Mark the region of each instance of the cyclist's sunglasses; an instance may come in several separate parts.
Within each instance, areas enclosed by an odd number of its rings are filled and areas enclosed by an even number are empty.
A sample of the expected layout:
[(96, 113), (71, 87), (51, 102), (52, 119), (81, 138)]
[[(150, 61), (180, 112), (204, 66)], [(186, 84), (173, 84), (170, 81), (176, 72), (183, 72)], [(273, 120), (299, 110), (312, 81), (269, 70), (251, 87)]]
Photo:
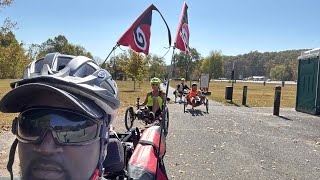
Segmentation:
[(17, 119), (15, 127), (18, 140), (25, 143), (34, 143), (36, 144), (41, 143), (47, 132), (51, 131), (54, 138), (55, 143), (59, 145), (82, 145), (89, 144), (96, 141), (100, 139), (100, 131), (102, 123), (101, 121), (93, 119), (87, 116), (77, 113), (65, 110), (55, 109), (35, 108), (37, 109), (30, 109), (21, 113)]
[(160, 84), (150, 84), (153, 86), (158, 86)]

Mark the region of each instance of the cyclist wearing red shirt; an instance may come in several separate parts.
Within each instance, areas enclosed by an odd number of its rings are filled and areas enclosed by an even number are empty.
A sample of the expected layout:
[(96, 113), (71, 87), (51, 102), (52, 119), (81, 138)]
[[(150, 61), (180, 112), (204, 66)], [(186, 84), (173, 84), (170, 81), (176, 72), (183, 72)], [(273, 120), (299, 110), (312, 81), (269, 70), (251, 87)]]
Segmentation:
[(191, 87), (191, 89), (188, 93), (187, 98), (188, 104), (191, 104), (192, 105), (192, 109), (199, 104), (200, 104), (200, 99), (199, 97), (200, 91), (197, 90), (197, 84), (195, 83), (193, 83)]

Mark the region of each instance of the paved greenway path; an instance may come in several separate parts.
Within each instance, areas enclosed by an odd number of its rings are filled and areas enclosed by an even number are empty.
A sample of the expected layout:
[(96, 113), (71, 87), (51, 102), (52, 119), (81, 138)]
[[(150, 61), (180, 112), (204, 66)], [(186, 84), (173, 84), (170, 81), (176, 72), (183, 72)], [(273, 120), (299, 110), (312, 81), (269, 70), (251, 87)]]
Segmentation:
[[(192, 179), (196, 180), (227, 179), (308, 179), (320, 180), (320, 117), (297, 112), (293, 109), (280, 109), (280, 117), (272, 116), (273, 108), (252, 108), (244, 107), (226, 106), (210, 100), (209, 110), (209, 114), (204, 113), (205, 107), (203, 106), (196, 108), (202, 111), (183, 113), (183, 105), (177, 103), (168, 105), (170, 114), (170, 122), (169, 133), (167, 139), (167, 153), (165, 159), (166, 168), (170, 179)], [(169, 97), (174, 100), (171, 87)]]
[[(167, 152), (165, 158), (166, 168), (170, 179), (193, 180), (230, 179), (260, 179), (264, 180), (277, 179), (297, 179), (320, 180), (320, 117), (297, 112), (293, 109), (281, 109), (279, 114), (283, 117), (272, 116), (272, 108), (254, 108), (227, 106), (211, 101), (210, 100), (209, 114), (204, 113), (206, 107), (202, 106), (194, 113), (183, 113), (183, 108), (182, 104), (175, 103), (168, 104), (170, 115), (170, 122), (169, 133), (167, 139)], [(0, 177), (9, 177), (5, 167), (7, 160), (9, 148), (14, 138), (10, 132), (5, 131), (0, 133)], [(120, 115), (114, 123), (117, 131), (124, 131), (124, 126), (123, 117)], [(19, 167), (17, 158), (14, 165), (15, 173), (17, 176)], [(169, 96), (173, 99), (172, 89), (170, 89)]]

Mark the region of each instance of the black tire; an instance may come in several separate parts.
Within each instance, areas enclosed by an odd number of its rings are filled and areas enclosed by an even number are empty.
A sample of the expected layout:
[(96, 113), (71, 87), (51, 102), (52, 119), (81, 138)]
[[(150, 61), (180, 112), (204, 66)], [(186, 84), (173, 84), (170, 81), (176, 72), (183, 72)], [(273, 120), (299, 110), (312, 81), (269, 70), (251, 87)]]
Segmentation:
[(164, 124), (164, 134), (166, 137), (168, 133), (169, 123), (169, 112), (167, 107), (166, 110), (166, 114)]
[(186, 109), (187, 103), (185, 99), (184, 98), (183, 107), (184, 105), (183, 111), (184, 109), (184, 113), (186, 113)]
[(206, 105), (205, 103), (206, 107), (206, 112), (208, 115), (208, 111), (209, 101), (210, 100), (206, 99)]
[(125, 116), (125, 126), (128, 131), (133, 127), (133, 123), (135, 119), (133, 111), (133, 107), (129, 107), (126, 109)]

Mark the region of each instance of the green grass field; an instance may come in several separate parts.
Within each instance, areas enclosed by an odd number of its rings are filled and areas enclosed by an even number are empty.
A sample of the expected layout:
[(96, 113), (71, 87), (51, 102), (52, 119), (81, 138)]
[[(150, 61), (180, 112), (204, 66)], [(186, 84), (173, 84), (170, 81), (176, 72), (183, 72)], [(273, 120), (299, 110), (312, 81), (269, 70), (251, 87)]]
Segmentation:
[[(13, 79), (0, 79), (0, 99), (11, 89), (9, 84), (15, 80)], [(0, 112), (0, 127), (6, 125), (11, 125), (12, 120), (16, 115), (17, 114), (5, 113)]]
[(131, 105), (134, 106), (135, 106), (137, 99), (137, 97), (140, 97), (140, 103), (142, 103), (145, 99), (147, 92), (149, 92), (152, 90), (150, 85), (149, 82), (145, 82), (140, 85), (136, 84), (136, 88), (134, 92), (133, 89), (133, 84), (135, 84), (131, 81), (117, 81), (118, 89), (119, 87), (120, 99), (120, 108), (118, 114), (124, 114), (127, 107)]
[[(243, 82), (239, 81), (236, 83), (234, 83), (233, 96), (233, 102), (227, 101), (225, 99), (225, 94), (226, 86), (232, 86), (232, 83), (218, 81), (214, 81), (209, 83), (209, 91), (213, 92), (208, 98), (213, 100), (219, 102), (223, 103), (227, 105), (232, 105), (241, 106), (242, 102), (243, 86), (248, 86), (247, 95), (247, 107), (273, 107), (274, 99), (274, 95), (275, 93), (273, 88), (281, 84), (272, 84), (267, 82), (265, 86), (261, 83), (255, 83)], [(296, 85), (290, 85), (286, 84), (282, 89), (281, 96), (281, 107), (295, 107), (296, 95)], [(176, 87), (181, 81), (171, 81), (171, 87), (177, 88)], [(185, 82), (190, 87), (193, 82)]]
[[(272, 107), (274, 99), (274, 92), (273, 88), (277, 85), (268, 83), (264, 87), (262, 83), (246, 83), (238, 82), (234, 84), (233, 103), (228, 102), (224, 99), (225, 95), (225, 86), (231, 86), (231, 83), (223, 82), (219, 82), (215, 81), (210, 83), (209, 91), (213, 94), (207, 98), (229, 105), (242, 105), (242, 89), (244, 85), (248, 86), (247, 106), (252, 107)], [(133, 91), (133, 81), (116, 81), (119, 88), (120, 98), (121, 102), (120, 107), (118, 114), (123, 115), (126, 109), (129, 105), (135, 105), (137, 96), (139, 96), (141, 102), (144, 101), (147, 92), (151, 91), (151, 88), (149, 82), (145, 82), (140, 85), (136, 84), (136, 89), (137, 90)], [(281, 107), (295, 107), (296, 85), (286, 85), (282, 90)], [(15, 80), (8, 79), (0, 80), (0, 99), (10, 90), (9, 83)], [(17, 114), (5, 114), (0, 112), (0, 125), (10, 125), (12, 120)], [(171, 87), (177, 87), (175, 86), (181, 82), (179, 81), (171, 81)], [(189, 81), (186, 85), (190, 86)]]
[[(252, 107), (273, 107), (274, 99), (274, 87), (280, 85), (276, 84), (266, 83), (265, 87), (262, 83), (254, 83), (242, 82), (234, 83), (233, 96), (233, 103), (236, 105), (242, 105), (243, 86), (248, 86), (247, 97), (247, 106)], [(225, 100), (225, 92), (226, 86), (231, 86), (231, 83), (214, 81), (210, 83), (209, 91), (213, 93), (209, 98), (219, 102), (222, 102), (226, 104), (230, 104)], [(285, 87), (282, 87), (281, 96), (281, 102), (280, 100), (281, 107), (295, 107), (296, 95), (296, 85), (290, 85), (286, 84)]]

